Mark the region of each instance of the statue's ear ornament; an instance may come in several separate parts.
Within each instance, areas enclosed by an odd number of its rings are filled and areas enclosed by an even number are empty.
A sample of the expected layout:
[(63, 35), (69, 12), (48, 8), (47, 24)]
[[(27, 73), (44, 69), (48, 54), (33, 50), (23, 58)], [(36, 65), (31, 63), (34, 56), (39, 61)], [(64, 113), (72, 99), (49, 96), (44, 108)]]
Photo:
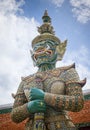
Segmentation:
[(57, 44), (56, 50), (57, 54), (57, 61), (63, 60), (62, 59), (66, 50), (67, 42), (67, 40), (63, 41), (65, 42), (61, 42), (58, 46)]

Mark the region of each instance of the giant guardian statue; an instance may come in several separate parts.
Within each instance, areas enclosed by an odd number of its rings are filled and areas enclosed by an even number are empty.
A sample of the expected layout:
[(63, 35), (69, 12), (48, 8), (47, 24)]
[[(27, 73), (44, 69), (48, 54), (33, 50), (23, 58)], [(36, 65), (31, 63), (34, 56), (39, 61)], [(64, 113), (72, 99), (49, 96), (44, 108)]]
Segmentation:
[(82, 92), (82, 88), (85, 84), (86, 80), (85, 79), (81, 81), (76, 70), (75, 69), (75, 64), (74, 64), (67, 66), (56, 68), (56, 62), (62, 59), (66, 49), (67, 41), (61, 42), (59, 38), (55, 36), (55, 32), (53, 31), (53, 27), (51, 24), (51, 19), (48, 14), (47, 10), (46, 9), (42, 18), (43, 19), (43, 23), (39, 28), (38, 26), (38, 31), (40, 34), (33, 39), (32, 43), (32, 47), (33, 51), (31, 51), (31, 56), (33, 60), (34, 64), (34, 65), (38, 67), (38, 71), (34, 74), (23, 78), (14, 97), (15, 99), (13, 107), (11, 114), (11, 119), (12, 117), (13, 122), (19, 123), (27, 119), (27, 122), (25, 126), (25, 130), (76, 130), (76, 129), (71, 119), (68, 115), (68, 111), (76, 112), (80, 111), (83, 107), (84, 103), (83, 93)]

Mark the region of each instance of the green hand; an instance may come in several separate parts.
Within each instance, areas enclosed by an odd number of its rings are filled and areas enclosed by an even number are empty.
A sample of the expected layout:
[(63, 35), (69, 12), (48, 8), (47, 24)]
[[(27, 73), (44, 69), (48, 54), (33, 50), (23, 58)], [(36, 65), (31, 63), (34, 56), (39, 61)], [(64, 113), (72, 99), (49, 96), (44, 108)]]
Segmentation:
[(41, 99), (39, 100), (44, 100), (44, 96), (45, 94), (43, 90), (37, 88), (34, 88), (30, 89), (30, 100)]
[(28, 111), (31, 113), (36, 113), (41, 112), (45, 113), (46, 109), (46, 105), (44, 101), (42, 100), (36, 100), (28, 102), (27, 107)]

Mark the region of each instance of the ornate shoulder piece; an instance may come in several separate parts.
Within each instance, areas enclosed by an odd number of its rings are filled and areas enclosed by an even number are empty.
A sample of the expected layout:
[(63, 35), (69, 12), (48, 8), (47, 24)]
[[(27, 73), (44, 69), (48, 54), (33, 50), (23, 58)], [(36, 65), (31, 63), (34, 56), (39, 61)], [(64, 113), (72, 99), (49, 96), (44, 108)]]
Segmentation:
[[(54, 69), (49, 71), (49, 73), (47, 72), (48, 75), (47, 76), (46, 74), (47, 78), (49, 74), (50, 75), (57, 76), (55, 77), (59, 76), (62, 71), (72, 69), (70, 68), (75, 68), (75, 63), (71, 64), (73, 65), (62, 67), (56, 68)], [(45, 77), (46, 76), (44, 76), (44, 77)]]
[(86, 83), (86, 78), (82, 80), (78, 83), (81, 85), (82, 88)]
[(68, 70), (72, 68), (75, 68), (75, 63), (73, 63), (73, 64), (68, 66), (60, 67), (61, 70)]
[(28, 82), (29, 80), (29, 82), (33, 80), (34, 79), (34, 75), (30, 75), (26, 77), (21, 77), (21, 80), (24, 81)]
[(74, 83), (80, 84), (82, 88), (86, 83), (86, 77), (85, 79), (78, 81), (70, 81), (66, 83), (66, 85)]

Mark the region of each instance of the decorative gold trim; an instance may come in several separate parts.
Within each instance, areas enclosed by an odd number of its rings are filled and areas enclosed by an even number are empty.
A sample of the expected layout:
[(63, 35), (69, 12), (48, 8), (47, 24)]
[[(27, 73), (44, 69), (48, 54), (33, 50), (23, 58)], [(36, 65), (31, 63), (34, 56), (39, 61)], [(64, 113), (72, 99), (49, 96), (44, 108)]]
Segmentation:
[(32, 43), (32, 47), (39, 42), (46, 40), (51, 40), (59, 43), (58, 44), (62, 43), (61, 42), (58, 37), (57, 37), (54, 35), (48, 33), (44, 33), (44, 34), (39, 35), (33, 39)]
[(77, 83), (81, 85), (82, 88), (86, 83), (86, 78), (80, 81), (74, 82), (76, 81), (70, 81), (66, 83), (66, 85), (74, 83)]
[[(48, 74), (52, 75), (57, 77), (60, 73), (61, 71), (68, 70), (72, 68), (75, 68), (75, 63), (73, 63), (73, 64), (68, 66), (56, 68), (52, 70), (47, 71), (43, 73), (44, 72), (38, 72), (34, 75), (30, 75), (26, 77), (24, 77), (23, 76), (22, 81), (32, 82), (31, 81), (35, 79), (35, 76), (40, 74), (42, 78), (42, 82), (43, 81), (48, 77)], [(44, 76), (43, 77), (43, 75), (44, 75)]]
[(75, 68), (75, 63), (71, 64), (71, 65), (58, 68), (55, 69), (67, 70), (72, 69), (70, 68)]
[(46, 123), (51, 122), (63, 121), (64, 119), (64, 121), (68, 120), (71, 121), (70, 118), (66, 119), (67, 118), (63, 115), (60, 115), (56, 116), (52, 116), (47, 118), (46, 116), (45, 121)]

